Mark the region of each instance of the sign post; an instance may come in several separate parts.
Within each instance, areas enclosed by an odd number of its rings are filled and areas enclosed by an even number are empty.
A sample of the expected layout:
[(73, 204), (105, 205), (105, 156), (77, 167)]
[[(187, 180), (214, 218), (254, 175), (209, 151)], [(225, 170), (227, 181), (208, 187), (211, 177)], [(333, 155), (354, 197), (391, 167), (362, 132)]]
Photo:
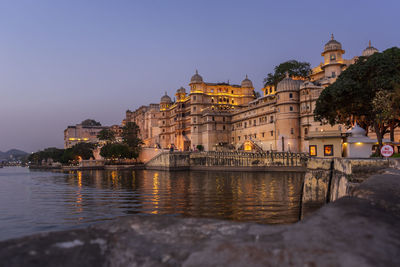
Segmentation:
[(394, 150), (392, 146), (388, 145), (383, 145), (385, 146), (382, 146), (381, 150), (381, 154), (382, 156), (387, 158), (392, 156), (394, 152)]

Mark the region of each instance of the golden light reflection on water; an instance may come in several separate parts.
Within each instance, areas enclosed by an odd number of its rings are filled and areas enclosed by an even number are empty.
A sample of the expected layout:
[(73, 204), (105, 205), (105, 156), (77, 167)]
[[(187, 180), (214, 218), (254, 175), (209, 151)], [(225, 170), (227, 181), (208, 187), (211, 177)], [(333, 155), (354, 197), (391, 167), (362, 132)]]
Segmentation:
[[(75, 181), (79, 189), (76, 193), (76, 212), (83, 212), (82, 201), (87, 205), (104, 205), (109, 210), (119, 209), (125, 213), (172, 214), (180, 214), (191, 217), (206, 217), (228, 219), (238, 221), (254, 221), (262, 223), (285, 223), (296, 222), (299, 217), (299, 201), (303, 175), (294, 173), (269, 173), (207, 172), (170, 172), (144, 170), (140, 171), (98, 171), (91, 173), (76, 172)], [(88, 187), (94, 187), (102, 191), (105, 196), (104, 200), (96, 198), (96, 203), (88, 203), (80, 191)]]
[(159, 177), (159, 173), (157, 172), (155, 172), (153, 178), (153, 200), (152, 198), (153, 206), (153, 210), (150, 212), (153, 214), (157, 214), (158, 212), (160, 198), (159, 193), (160, 184)]
[(82, 186), (82, 171), (77, 171), (78, 185), (81, 189)]
[[(77, 191), (76, 192), (76, 202), (75, 200), (76, 212), (78, 213), (82, 213), (83, 211), (83, 207), (82, 203), (83, 201), (83, 197), (81, 192), (82, 188), (82, 171), (77, 171), (78, 187), (79, 187)], [(82, 220), (82, 217), (79, 217), (78, 220)]]

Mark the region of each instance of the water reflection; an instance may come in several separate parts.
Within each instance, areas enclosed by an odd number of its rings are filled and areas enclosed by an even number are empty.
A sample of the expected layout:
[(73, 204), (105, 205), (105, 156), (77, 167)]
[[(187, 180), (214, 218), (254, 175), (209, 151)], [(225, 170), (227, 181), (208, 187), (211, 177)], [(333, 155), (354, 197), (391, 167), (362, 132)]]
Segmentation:
[[(85, 191), (83, 207), (88, 207), (92, 210), (94, 206), (106, 206), (120, 211), (126, 214), (142, 213), (155, 214), (181, 214), (186, 216), (219, 218), (240, 221), (253, 221), (263, 223), (289, 223), (298, 221), (299, 211), (299, 201), (302, 178), (302, 173), (264, 173), (212, 172), (168, 172), (143, 170), (135, 172), (129, 171), (92, 171), (72, 173), (68, 176), (69, 181), (76, 179), (77, 188), (84, 187)], [(82, 194), (78, 188), (76, 196), (76, 203), (82, 203)], [(91, 189), (99, 189), (94, 197)]]
[[(164, 214), (225, 219), (239, 221), (249, 221), (272, 224), (297, 222), (299, 215), (299, 202), (303, 173), (265, 173), (259, 172), (251, 173), (229, 172), (170, 172), (143, 170), (139, 171), (82, 171), (59, 174), (47, 172), (30, 172), (26, 169), (24, 174), (20, 171), (2, 176), (0, 172), (0, 185), (3, 189), (2, 193), (11, 194), (15, 188), (7, 189), (11, 182), (19, 179), (22, 186), (28, 185), (24, 197), (29, 196), (25, 205), (17, 205), (12, 202), (7, 202), (7, 195), (3, 195), (2, 202), (0, 206), (5, 212), (0, 215), (0, 238), (17, 236), (44, 230), (60, 230), (91, 223), (110, 219), (129, 214)], [(14, 219), (9, 219), (12, 213)], [(1, 220), (8, 217), (8, 221)]]

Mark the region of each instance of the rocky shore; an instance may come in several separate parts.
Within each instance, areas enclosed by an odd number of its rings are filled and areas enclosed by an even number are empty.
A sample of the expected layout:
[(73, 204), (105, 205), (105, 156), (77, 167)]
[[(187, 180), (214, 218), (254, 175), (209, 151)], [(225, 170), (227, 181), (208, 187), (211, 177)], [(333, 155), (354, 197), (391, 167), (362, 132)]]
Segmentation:
[(272, 226), (249, 223), (239, 223), (208, 219), (186, 218), (167, 216), (128, 216), (112, 222), (94, 225), (88, 228), (61, 232), (53, 232), (0, 242), (0, 261), (3, 266), (222, 266), (400, 266), (400, 200), (400, 170), (388, 169), (383, 173), (373, 176), (354, 189), (350, 196), (342, 198), (325, 206), (301, 222), (291, 225)]

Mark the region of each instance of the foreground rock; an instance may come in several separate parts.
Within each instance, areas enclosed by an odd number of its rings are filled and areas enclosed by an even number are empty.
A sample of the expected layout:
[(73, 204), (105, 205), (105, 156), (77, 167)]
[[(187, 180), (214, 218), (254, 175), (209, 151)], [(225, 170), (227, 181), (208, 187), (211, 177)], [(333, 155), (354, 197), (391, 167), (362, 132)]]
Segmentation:
[(368, 180), (355, 189), (352, 197), (346, 197), (329, 204), (302, 222), (293, 225), (273, 226), (205, 219), (181, 218), (166, 216), (138, 216), (126, 217), (110, 223), (99, 224), (85, 229), (44, 234), (6, 241), (0, 243), (0, 262), (2, 266), (175, 266), (179, 265), (188, 266), (400, 266), (400, 172), (393, 170), (386, 174), (377, 175)]

